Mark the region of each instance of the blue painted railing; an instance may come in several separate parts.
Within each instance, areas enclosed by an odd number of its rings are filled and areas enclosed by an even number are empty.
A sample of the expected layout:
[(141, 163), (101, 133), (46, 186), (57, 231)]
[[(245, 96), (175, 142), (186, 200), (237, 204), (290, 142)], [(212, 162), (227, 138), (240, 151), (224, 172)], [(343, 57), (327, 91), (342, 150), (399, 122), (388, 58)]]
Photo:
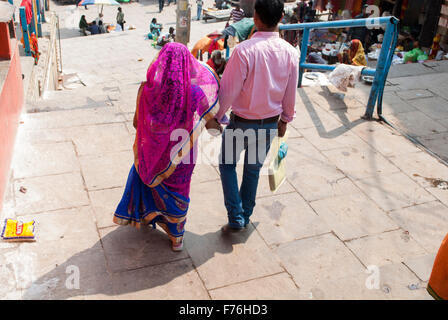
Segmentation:
[(32, 55), (31, 54), (30, 43), (31, 27), (32, 23), (28, 24), (27, 24), (25, 7), (23, 6), (19, 8), (20, 18), (20, 22), (22, 33), (24, 44), (25, 54), (28, 56)]
[(301, 87), (304, 70), (309, 69), (331, 71), (335, 69), (336, 65), (327, 65), (307, 63), (306, 61), (310, 31), (312, 29), (320, 29), (356, 27), (369, 27), (382, 26), (386, 25), (386, 28), (381, 50), (376, 69), (364, 68), (361, 74), (375, 77), (374, 79), (367, 106), (363, 119), (371, 120), (374, 112), (375, 105), (377, 102), (377, 113), (381, 117), (382, 109), (382, 101), (384, 88), (393, 57), (398, 37), (398, 19), (394, 17), (382, 17), (380, 18), (373, 18), (322, 22), (318, 22), (295, 24), (281, 25), (279, 30), (303, 30), (301, 49), (299, 77), (299, 87)]

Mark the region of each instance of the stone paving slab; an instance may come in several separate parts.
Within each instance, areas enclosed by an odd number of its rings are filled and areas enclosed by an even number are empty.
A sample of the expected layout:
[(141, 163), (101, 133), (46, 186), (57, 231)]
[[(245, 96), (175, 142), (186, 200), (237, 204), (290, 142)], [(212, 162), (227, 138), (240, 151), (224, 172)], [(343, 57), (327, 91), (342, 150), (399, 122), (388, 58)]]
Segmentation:
[(95, 155), (79, 157), (80, 162), (87, 189), (90, 191), (110, 188), (121, 187), (125, 185), (128, 174), (133, 164), (134, 158), (133, 153), (129, 151), (120, 151), (122, 152), (117, 152)]
[(389, 215), (403, 230), (409, 231), (410, 235), (421, 245), (426, 249), (428, 253), (435, 253), (437, 252), (448, 229), (448, 219), (446, 207), (437, 201), (427, 203), (414, 206), (391, 212)]
[(388, 174), (382, 174), (369, 178), (355, 181), (356, 185), (377, 204), (385, 211), (394, 210), (436, 200), (431, 194), (414, 182), (409, 177), (399, 171), (398, 173)]
[(344, 240), (348, 240), (368, 235), (378, 234), (383, 232), (397, 229), (399, 227), (394, 222), (369, 199), (363, 193), (360, 192), (311, 202), (310, 204), (320, 217), (322, 217), (340, 239)]
[(448, 181), (448, 168), (426, 152), (417, 152), (405, 156), (395, 157), (390, 157), (389, 159), (398, 166), (412, 179), (418, 183), (446, 205), (448, 202), (448, 197), (447, 190), (441, 189), (434, 185), (437, 180), (444, 181)]
[(220, 183), (220, 180), (219, 175), (216, 168), (211, 165), (205, 164), (196, 164), (193, 174), (192, 179), (192, 183), (199, 183), (211, 181), (217, 181), (217, 185), (221, 184)]
[(8, 254), (14, 254), (16, 250), (12, 251), (13, 250), (6, 250), (2, 247), (2, 253), (0, 256), (0, 280), (2, 285), (0, 287), (0, 299), (4, 300), (8, 300), (21, 299), (21, 290), (17, 288), (15, 278), (16, 278), (14, 265), (8, 260)]
[(15, 179), (29, 178), (31, 177), (53, 175), (79, 171), (79, 165), (73, 145), (71, 142), (64, 142), (62, 143), (32, 145), (27, 148), (18, 148), (17, 153), (15, 151), (12, 169), (14, 173), (13, 175)]
[(342, 180), (345, 176), (336, 166), (329, 164), (319, 151), (312, 146), (305, 140), (300, 139), (288, 142), (289, 147), (287, 163), (287, 179), (291, 184), (305, 199), (309, 201), (321, 199), (335, 195), (346, 193), (346, 188), (351, 188), (350, 184)]
[(383, 114), (386, 115), (399, 113), (404, 112), (414, 111), (417, 109), (407, 102), (403, 100), (394, 92), (385, 92), (383, 98)]
[(405, 232), (402, 230), (395, 230), (397, 231), (386, 232), (381, 234), (369, 236), (345, 242), (346, 244), (356, 255), (362, 262), (365, 266), (372, 265), (381, 266), (392, 263), (399, 263), (404, 261), (408, 258), (426, 254), (426, 251), (420, 245)]
[(430, 150), (434, 150), (437, 154), (437, 155), (441, 157), (446, 161), (448, 158), (448, 132), (443, 133), (435, 134), (434, 134), (427, 137), (420, 137), (419, 140), (420, 141)]
[[(117, 272), (121, 271), (138, 269), (143, 267), (152, 266), (187, 258), (188, 256), (186, 252), (172, 252), (169, 237), (163, 232), (159, 228), (155, 230), (148, 226), (144, 226), (140, 230), (130, 226), (115, 226), (108, 228), (100, 229), (101, 240), (109, 267), (112, 272)], [(165, 251), (160, 249), (165, 247)]]
[(405, 265), (400, 263), (401, 264), (390, 264), (380, 267), (380, 288), (384, 293), (386, 299), (399, 300), (433, 300), (426, 290), (426, 283), (419, 280)]
[[(412, 100), (425, 98), (429, 98), (434, 96), (430, 91), (426, 90), (401, 90), (396, 92), (397, 95), (401, 98), (405, 100)], [(415, 105), (419, 105), (422, 101), (416, 101), (414, 102), (410, 102)]]
[(28, 127), (32, 127), (34, 129), (42, 129), (63, 128), (96, 124), (107, 123), (124, 122), (125, 120), (120, 111), (113, 108), (104, 109), (106, 108), (98, 108), (96, 109), (80, 109), (68, 111), (59, 111), (27, 114), (23, 114), (21, 118)]
[(355, 180), (371, 177), (380, 174), (391, 174), (399, 171), (399, 169), (393, 165), (390, 161), (378, 153), (373, 148), (361, 146), (354, 148), (347, 147), (323, 152), (324, 155), (342, 171), (349, 177)]
[(448, 101), (439, 97), (430, 97), (432, 98), (421, 99), (409, 101), (413, 106), (424, 113), (432, 119), (437, 120), (448, 119), (448, 111), (447, 109)]
[(111, 152), (127, 151), (131, 152), (134, 140), (128, 131), (124, 123), (116, 123), (112, 124), (109, 124), (71, 128), (70, 130), (70, 134), (76, 147), (77, 153), (80, 156), (99, 154), (103, 154)]
[(313, 91), (306, 90), (308, 89), (304, 89), (302, 90), (298, 90), (298, 95), (297, 97), (301, 99), (296, 101), (296, 109), (298, 106), (302, 110), (290, 124), (296, 129), (310, 128), (315, 127), (323, 127), (327, 130), (329, 130), (340, 127), (340, 123), (336, 120), (325, 110), (319, 107), (319, 105), (311, 99), (316, 95)]
[(291, 300), (304, 299), (308, 298), (304, 296), (291, 278), (291, 276), (284, 272), (278, 274), (249, 281), (217, 289), (211, 290), (210, 291), (211, 298), (215, 300)]
[(448, 131), (448, 129), (442, 125), (436, 122), (422, 112), (418, 111), (411, 111), (409, 112), (405, 112), (398, 115), (389, 115), (387, 119), (391, 123), (399, 128), (409, 135), (414, 137), (427, 136), (429, 135)]
[[(23, 215), (40, 212), (47, 212), (53, 210), (83, 206), (89, 204), (89, 200), (86, 192), (82, 178), (79, 172), (71, 173), (21, 179), (14, 181), (15, 197), (17, 205), (15, 210), (18, 216)], [(26, 194), (19, 191), (21, 186), (27, 189)]]
[(426, 254), (428, 255), (424, 255), (416, 257), (412, 257), (405, 260), (404, 263), (410, 270), (416, 274), (421, 281), (429, 281), (429, 280), (434, 263), (435, 258), (437, 254)]
[(264, 198), (257, 200), (257, 204), (254, 214), (257, 220), (262, 222), (256, 228), (269, 246), (276, 245), (302, 238), (314, 236), (330, 232), (330, 228), (325, 223), (323, 219), (316, 214), (302, 197), (296, 193), (290, 193)]
[(386, 157), (397, 156), (416, 151), (416, 145), (405, 139), (398, 133), (393, 131), (386, 125), (375, 122), (366, 122), (353, 128), (352, 131), (381, 154)]
[(115, 188), (93, 191), (89, 191), (89, 197), (91, 201), (97, 226), (99, 228), (105, 228), (109, 227), (116, 226), (113, 222), (113, 215), (122, 197), (124, 192), (124, 188), (118, 187), (120, 188)]
[(119, 273), (113, 275), (114, 298), (126, 300), (170, 300), (174, 299), (181, 300), (210, 300), (209, 295), (189, 258), (173, 262)]
[[(112, 277), (107, 273), (103, 251), (98, 248), (95, 250), (91, 249), (90, 251), (75, 254), (65, 261), (55, 265), (52, 269), (34, 281), (30, 287), (24, 290), (23, 295), (23, 299), (28, 300), (40, 299), (38, 300), (86, 299), (93, 295), (106, 299), (113, 294), (112, 287)], [(75, 274), (79, 274), (79, 284), (73, 282), (70, 276)]]
[(255, 230), (254, 226), (248, 224), (248, 229), (240, 233), (229, 235), (223, 235), (219, 228), (201, 226), (201, 231), (196, 231), (199, 226), (191, 224), (185, 236), (185, 244), (188, 252), (200, 276), (203, 280), (206, 288), (211, 289), (226, 286), (240, 282), (270, 275), (284, 271), (275, 256), (268, 248), (265, 243)]
[(312, 144), (319, 150), (324, 151), (342, 148), (345, 147), (355, 147), (364, 145), (364, 142), (357, 136), (351, 132), (346, 132), (338, 135), (320, 131), (319, 128), (308, 128), (306, 129), (299, 129), (300, 133)]
[(29, 126), (21, 124), (20, 128), (17, 133), (16, 143), (19, 144), (23, 143), (24, 144), (36, 145), (37, 144), (52, 144), (64, 142), (71, 142), (71, 138), (69, 132), (66, 128), (62, 129), (40, 129), (34, 130)]
[[(286, 269), (293, 277), (296, 284), (300, 289), (302, 294), (320, 299), (327, 298), (329, 286), (328, 282), (337, 287), (333, 294), (337, 291), (341, 297), (345, 292), (346, 283), (340, 280), (345, 278), (348, 275), (363, 273), (364, 267), (343, 243), (332, 234), (327, 234), (316, 237), (299, 240), (280, 245), (274, 251), (279, 257)], [(300, 254), (291, 254), (291, 252), (300, 252)], [(361, 282), (360, 287), (365, 284)]]

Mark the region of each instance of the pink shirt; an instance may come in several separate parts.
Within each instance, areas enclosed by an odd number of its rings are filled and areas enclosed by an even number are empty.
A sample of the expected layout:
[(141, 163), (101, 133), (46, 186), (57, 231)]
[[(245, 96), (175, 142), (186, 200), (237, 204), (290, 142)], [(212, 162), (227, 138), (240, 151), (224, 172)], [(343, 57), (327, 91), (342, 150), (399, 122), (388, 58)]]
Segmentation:
[(228, 62), (222, 77), (219, 95), (220, 108), (215, 118), (221, 119), (230, 107), (235, 114), (246, 119), (263, 119), (281, 115), (281, 119), (286, 122), (292, 121), (295, 116), (295, 109), (296, 91), (298, 82), (299, 54), (296, 49), (280, 37), (278, 32), (256, 32), (251, 39), (243, 42), (235, 48)]

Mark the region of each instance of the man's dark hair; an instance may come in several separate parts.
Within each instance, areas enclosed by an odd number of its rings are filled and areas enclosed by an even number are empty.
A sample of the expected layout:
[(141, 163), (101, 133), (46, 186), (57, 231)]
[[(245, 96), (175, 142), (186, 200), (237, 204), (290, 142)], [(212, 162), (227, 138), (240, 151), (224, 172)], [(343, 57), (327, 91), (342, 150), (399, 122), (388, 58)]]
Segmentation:
[(261, 21), (264, 24), (268, 27), (275, 27), (281, 20), (284, 8), (284, 0), (256, 0), (255, 6), (255, 10)]

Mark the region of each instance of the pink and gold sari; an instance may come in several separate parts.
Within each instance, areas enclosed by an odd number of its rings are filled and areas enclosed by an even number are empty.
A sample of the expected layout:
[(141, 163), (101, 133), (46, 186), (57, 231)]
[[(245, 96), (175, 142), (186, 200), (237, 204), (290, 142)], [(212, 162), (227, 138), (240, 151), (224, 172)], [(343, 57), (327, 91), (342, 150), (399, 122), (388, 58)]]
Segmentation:
[(160, 225), (170, 237), (173, 243), (182, 242), (189, 201), (190, 182), (195, 163), (195, 144), (207, 121), (214, 117), (218, 109), (218, 97), (219, 83), (217, 77), (209, 67), (198, 62), (183, 44), (169, 43), (163, 47), (158, 56), (147, 71), (147, 81), (138, 100), (137, 113), (137, 131), (134, 146), (134, 165), (131, 169), (123, 197), (114, 215), (114, 222), (118, 224), (130, 224), (138, 227), (144, 224)]

